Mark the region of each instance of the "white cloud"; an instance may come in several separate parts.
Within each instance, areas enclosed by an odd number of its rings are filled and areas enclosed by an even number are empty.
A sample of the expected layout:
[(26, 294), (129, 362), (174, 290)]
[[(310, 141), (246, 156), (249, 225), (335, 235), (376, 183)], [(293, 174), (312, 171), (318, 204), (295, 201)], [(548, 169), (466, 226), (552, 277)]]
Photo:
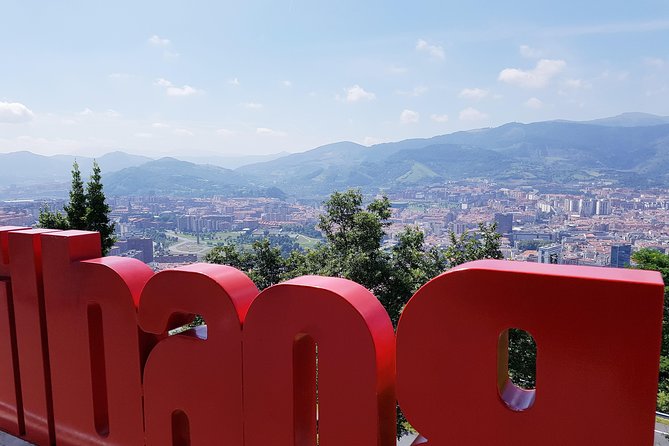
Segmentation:
[(479, 121), (488, 118), (488, 115), (472, 107), (469, 107), (459, 112), (459, 119), (463, 121)]
[(432, 57), (436, 59), (445, 59), (445, 53), (443, 47), (438, 45), (432, 44), (423, 39), (419, 39), (416, 44), (416, 50), (420, 52), (426, 52)]
[(397, 91), (397, 94), (405, 96), (413, 97), (417, 97), (422, 95), (429, 91), (429, 88), (425, 86), (417, 86), (412, 89), (413, 90), (407, 91)]
[(138, 138), (151, 138), (154, 136), (150, 133), (143, 132), (139, 132), (134, 134), (134, 136)]
[(350, 103), (359, 101), (364, 100), (372, 100), (376, 99), (376, 94), (367, 91), (357, 84), (347, 89), (346, 90), (346, 96), (345, 101)]
[(292, 87), (293, 84), (292, 83), (290, 80), (284, 80), (280, 83), (285, 87), (288, 88)]
[(537, 49), (531, 47), (527, 45), (522, 45), (519, 47), (519, 51), (522, 56), (526, 58), (534, 58), (534, 59), (542, 57), (543, 53), (543, 52)]
[(242, 104), (244, 108), (251, 110), (259, 110), (264, 108), (263, 104), (259, 103), (251, 102), (246, 103)]
[(404, 110), (403, 110), (400, 116), (400, 123), (405, 124), (418, 123), (420, 119), (420, 116), (418, 112), (406, 109)]
[(584, 81), (581, 79), (566, 79), (564, 82), (564, 86), (568, 88), (576, 89), (589, 88), (592, 86), (589, 82)]
[(156, 79), (155, 85), (165, 88), (166, 92), (168, 96), (181, 97), (191, 96), (198, 94), (203, 93), (203, 91), (195, 88), (188, 85), (184, 85), (183, 87), (177, 87), (171, 82), (162, 78)]
[(169, 81), (163, 78), (158, 78), (155, 83), (157, 85), (163, 87), (170, 87), (174, 85)]
[(148, 42), (152, 45), (162, 47), (166, 46), (170, 44), (170, 40), (165, 38), (162, 38), (157, 35), (152, 35), (148, 40)]
[(95, 117), (118, 118), (122, 116), (119, 112), (112, 109), (108, 109), (103, 112), (97, 112), (87, 107), (83, 110), (76, 114), (83, 117), (91, 117), (95, 116)]
[(189, 96), (197, 94), (201, 92), (201, 91), (195, 88), (188, 85), (184, 85), (183, 87), (177, 87), (173, 86), (167, 88), (167, 94), (170, 96)]
[(533, 98), (528, 99), (524, 104), (526, 107), (537, 110), (542, 108), (544, 104), (541, 100), (535, 97), (531, 97)]
[(652, 57), (646, 57), (648, 58), (644, 58), (644, 63), (648, 66), (656, 68), (662, 68), (666, 63), (665, 59), (660, 58)]
[(216, 134), (223, 136), (230, 136), (235, 134), (235, 132), (231, 130), (223, 128), (221, 128), (216, 130)]
[(444, 123), (448, 122), (449, 118), (450, 117), (446, 114), (440, 114), (442, 115), (436, 114), (432, 114), (430, 117), (432, 121), (440, 123)]
[(238, 78), (236, 77), (227, 81), (228, 84), (234, 86), (240, 86), (240, 82)]
[(180, 128), (176, 129), (175, 129), (173, 133), (178, 136), (191, 136), (195, 135), (190, 131), (186, 129)]
[(488, 96), (489, 92), (486, 90), (479, 88), (465, 88), (459, 93), (459, 97), (467, 99), (480, 100)]
[(560, 60), (540, 59), (535, 68), (531, 70), (524, 70), (513, 68), (508, 68), (501, 71), (498, 78), (500, 81), (527, 88), (542, 88), (548, 85), (551, 80), (565, 68), (566, 64), (565, 60)]
[(158, 48), (162, 48), (164, 58), (168, 60), (174, 60), (180, 57), (180, 53), (176, 52), (171, 49), (171, 41), (166, 38), (162, 38), (157, 35), (153, 35), (148, 39), (148, 43), (153, 46)]
[(169, 128), (169, 125), (160, 122), (156, 122), (151, 125), (154, 128), (162, 129)]
[(384, 140), (380, 138), (376, 137), (366, 136), (363, 140), (363, 145), (368, 146), (379, 144), (384, 142)]
[(34, 118), (34, 113), (27, 107), (21, 103), (0, 102), (0, 123), (22, 123), (30, 121)]
[(287, 135), (285, 132), (263, 127), (260, 127), (255, 130), (258, 135), (275, 136), (283, 137)]

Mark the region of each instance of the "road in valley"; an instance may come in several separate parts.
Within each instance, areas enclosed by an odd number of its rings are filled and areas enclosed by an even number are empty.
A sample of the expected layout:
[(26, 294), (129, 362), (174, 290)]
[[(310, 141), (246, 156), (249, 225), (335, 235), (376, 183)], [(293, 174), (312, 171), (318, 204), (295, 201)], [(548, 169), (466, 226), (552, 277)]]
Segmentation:
[(198, 245), (194, 240), (184, 237), (174, 233), (168, 234), (177, 238), (178, 242), (175, 244), (170, 246), (168, 249), (171, 253), (178, 254), (195, 254), (201, 256), (207, 253), (213, 247), (202, 244)]

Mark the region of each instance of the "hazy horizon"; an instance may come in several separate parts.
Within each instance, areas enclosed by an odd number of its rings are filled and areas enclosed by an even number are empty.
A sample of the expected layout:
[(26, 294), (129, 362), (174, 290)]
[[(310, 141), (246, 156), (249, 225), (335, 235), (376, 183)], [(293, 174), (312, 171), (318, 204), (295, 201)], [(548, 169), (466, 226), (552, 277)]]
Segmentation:
[[(7, 154), (21, 152), (28, 152), (45, 156), (58, 156), (65, 155), (92, 158), (98, 157), (115, 153), (123, 153), (131, 155), (142, 156), (155, 159), (166, 158), (175, 158), (187, 161), (196, 161), (199, 159), (227, 158), (231, 159), (258, 158), (267, 158), (272, 159), (293, 154), (304, 153), (321, 147), (343, 143), (353, 143), (368, 147), (373, 147), (380, 144), (389, 143), (396, 143), (413, 139), (428, 139), (460, 132), (473, 132), (499, 127), (493, 126), (491, 127), (480, 127), (476, 128), (459, 130), (435, 135), (411, 137), (401, 140), (390, 140), (366, 144), (359, 142), (348, 140), (331, 141), (319, 146), (305, 148), (297, 150), (283, 150), (278, 152), (264, 153), (253, 153), (249, 154), (229, 152), (224, 152), (220, 153), (214, 152), (195, 152), (171, 153), (151, 155), (144, 152), (128, 150), (122, 147), (115, 148), (90, 155), (86, 152), (74, 153), (42, 153), (31, 149), (7, 150), (3, 150), (0, 146), (0, 154)], [(591, 120), (577, 121), (559, 119), (544, 121), (526, 122), (528, 123), (516, 122), (522, 124), (531, 124), (541, 122), (563, 122), (588, 123), (595, 120), (615, 118), (626, 115), (637, 115), (639, 114), (661, 118), (666, 118), (669, 124), (669, 116), (649, 114), (642, 112), (624, 112), (615, 116), (602, 116)], [(508, 122), (499, 125), (501, 126), (515, 122)]]
[(609, 2), (605, 8), (569, 0), (561, 4), (523, 1), (508, 5), (476, 1), (457, 6), (433, 0), (417, 5), (397, 5), (379, 1), (320, 3), (298, 1), (239, 3), (226, 1), (189, 4), (149, 1), (139, 4), (123, 1), (104, 6), (74, 0), (52, 4), (13, 3), (4, 6), (0, 45), (5, 69), (0, 71), (0, 153), (27, 150), (44, 155), (63, 154), (94, 156), (117, 150), (149, 156), (241, 156), (303, 151), (319, 146), (345, 140), (367, 145), (501, 125), (508, 122), (531, 122), (560, 119), (579, 121), (607, 117), (634, 111), (666, 116), (669, 91), (669, 3), (658, 0), (645, 0), (640, 3)]

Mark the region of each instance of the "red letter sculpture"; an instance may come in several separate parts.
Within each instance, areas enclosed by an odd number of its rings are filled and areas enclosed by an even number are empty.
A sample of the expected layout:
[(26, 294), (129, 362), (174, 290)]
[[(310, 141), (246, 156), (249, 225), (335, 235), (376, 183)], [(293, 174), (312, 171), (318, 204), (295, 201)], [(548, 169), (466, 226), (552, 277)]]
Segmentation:
[(12, 286), (21, 382), (21, 392), (25, 430), (24, 439), (38, 445), (54, 445), (50, 374), (47, 345), (46, 318), (44, 306), (42, 275), (41, 235), (56, 231), (43, 229), (9, 232), (9, 249), (11, 260), (10, 269), (12, 280)]
[[(322, 445), (388, 446), (395, 444), (394, 333), (389, 317), (377, 299), (363, 287), (345, 279), (305, 276), (266, 289), (257, 298), (249, 311), (244, 327), (244, 394), (246, 446), (315, 446), (317, 434)], [(316, 347), (318, 360), (316, 373)]]
[(100, 258), (100, 237), (98, 233), (79, 231), (66, 231), (42, 235), (42, 249), (44, 257), (43, 275), (52, 381), (56, 442), (58, 446), (102, 445), (139, 446), (144, 445), (142, 406), (140, 352), (136, 309), (141, 289), (152, 275), (150, 268), (137, 260), (117, 257)]
[[(399, 401), (410, 423), (426, 438), (430, 446), (495, 444), (502, 446), (578, 446), (603, 445), (636, 446), (652, 444), (661, 334), (663, 283), (658, 273), (632, 270), (547, 265), (502, 261), (479, 261), (463, 265), (437, 277), (420, 289), (407, 305), (400, 320), (397, 335), (397, 381)], [(498, 338), (511, 326), (532, 333), (537, 345), (536, 397), (532, 406), (524, 411), (513, 410), (499, 395), (497, 386)]]
[(206, 322), (206, 341), (189, 331), (163, 339), (154, 348), (148, 358), (144, 374), (146, 432), (146, 446), (207, 446), (219, 444), (243, 446), (242, 361), (242, 324), (251, 303), (258, 293), (256, 286), (244, 273), (231, 267), (205, 264), (196, 264), (178, 269), (160, 272), (151, 279), (143, 291), (139, 313), (139, 321), (143, 330), (160, 336), (189, 318), (184, 316), (200, 314)]
[(9, 233), (13, 231), (29, 229), (21, 227), (0, 226), (0, 430), (16, 436), (22, 435), (24, 430), (20, 389), (20, 380), (14, 316), (10, 274), (10, 264), (8, 244)]

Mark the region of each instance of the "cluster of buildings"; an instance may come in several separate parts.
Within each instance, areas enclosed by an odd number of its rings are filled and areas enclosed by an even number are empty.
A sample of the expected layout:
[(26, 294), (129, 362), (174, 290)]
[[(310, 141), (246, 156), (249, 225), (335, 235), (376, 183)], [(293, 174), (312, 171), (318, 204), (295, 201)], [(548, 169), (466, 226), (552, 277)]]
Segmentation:
[(428, 244), (447, 245), (449, 231), (459, 234), (465, 231), (476, 233), (479, 222), (495, 222), (502, 237), (502, 250), (506, 258), (514, 260), (550, 263), (622, 267), (630, 265), (632, 252), (642, 248), (651, 248), (666, 253), (669, 249), (669, 189), (642, 190), (599, 187), (559, 193), (541, 191), (531, 187), (505, 188), (483, 181), (454, 183), (446, 187), (434, 187), (405, 190), (390, 196), (394, 205), (392, 233), (396, 233), (408, 224), (418, 225), (426, 232)]
[[(479, 223), (496, 223), (505, 257), (511, 260), (550, 263), (623, 267), (629, 265), (633, 251), (643, 248), (652, 248), (664, 252), (669, 252), (669, 189), (641, 190), (603, 187), (593, 187), (556, 193), (525, 186), (511, 188), (484, 181), (461, 181), (438, 186), (408, 188), (388, 194), (392, 208), (387, 244), (392, 245), (400, 231), (408, 225), (418, 226), (424, 231), (428, 245), (447, 246), (451, 231), (458, 235), (466, 233), (476, 236)], [(179, 198), (159, 196), (140, 197), (113, 197), (108, 199), (119, 239), (110, 254), (132, 257), (151, 264), (177, 264), (194, 262), (198, 255), (171, 251), (164, 242), (166, 231), (194, 236), (197, 244), (209, 234), (237, 231), (258, 232), (288, 228), (313, 232), (323, 208), (321, 203), (267, 198)], [(42, 208), (46, 206), (52, 210), (62, 209), (65, 201), (0, 201), (0, 225), (34, 225)]]
[(318, 210), (312, 206), (289, 202), (271, 198), (178, 198), (151, 196), (149, 197), (133, 197), (113, 198), (109, 200), (112, 208), (111, 217), (119, 222), (120, 235), (139, 229), (172, 230), (188, 233), (200, 233), (234, 231), (250, 228), (255, 229), (262, 227), (280, 227), (290, 225), (303, 225), (317, 219)]

